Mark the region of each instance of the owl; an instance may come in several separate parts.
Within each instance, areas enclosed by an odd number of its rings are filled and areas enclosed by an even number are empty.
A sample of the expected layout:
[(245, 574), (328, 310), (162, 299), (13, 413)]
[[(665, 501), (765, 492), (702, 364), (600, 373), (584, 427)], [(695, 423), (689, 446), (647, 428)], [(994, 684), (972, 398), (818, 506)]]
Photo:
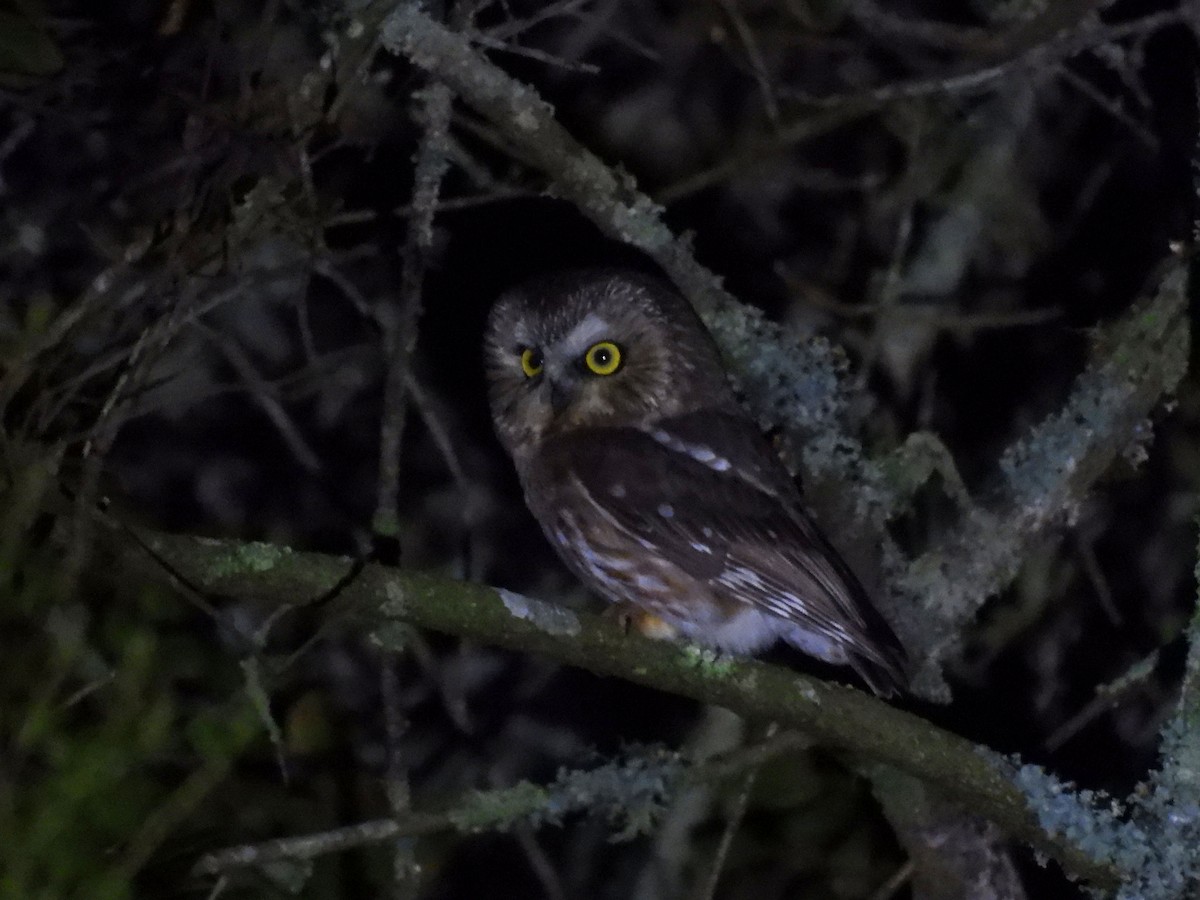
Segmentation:
[(586, 270), (542, 278), (504, 294), (489, 313), (485, 344), (490, 406), (498, 436), (513, 459), (529, 507), (563, 561), (589, 588), (625, 609), (640, 631), (656, 637), (678, 638), (734, 654), (753, 654), (781, 642), (826, 662), (851, 666), (877, 695), (890, 696), (903, 688), (905, 660), (902, 646), (857, 579), (805, 511), (797, 486), (753, 421), (742, 411), (725, 375), (717, 347), (686, 299), (656, 279), (620, 270)]

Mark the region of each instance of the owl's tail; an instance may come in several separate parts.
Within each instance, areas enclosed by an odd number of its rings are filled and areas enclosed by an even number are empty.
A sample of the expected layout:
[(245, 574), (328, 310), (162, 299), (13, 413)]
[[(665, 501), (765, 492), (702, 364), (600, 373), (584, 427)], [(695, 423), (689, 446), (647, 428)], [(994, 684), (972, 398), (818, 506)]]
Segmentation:
[(851, 667), (877, 696), (886, 699), (906, 692), (909, 684), (909, 679), (905, 670), (907, 660), (897, 641), (894, 646), (888, 643), (869, 646), (858, 645), (852, 650), (849, 662)]

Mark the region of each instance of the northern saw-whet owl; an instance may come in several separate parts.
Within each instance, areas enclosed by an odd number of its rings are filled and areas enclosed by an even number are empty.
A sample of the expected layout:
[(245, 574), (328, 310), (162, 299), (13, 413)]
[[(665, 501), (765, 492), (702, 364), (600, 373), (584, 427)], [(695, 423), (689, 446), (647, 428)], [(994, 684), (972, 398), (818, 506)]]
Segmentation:
[(503, 294), (490, 313), (485, 344), (490, 403), (497, 433), (514, 461), (529, 507), (566, 565), (591, 589), (624, 608), (642, 633), (685, 640), (733, 653), (754, 653), (781, 642), (828, 663), (849, 665), (882, 697), (904, 688), (904, 649), (857, 579), (804, 510), (798, 488), (756, 424), (742, 411), (725, 375), (716, 345), (686, 299), (658, 280), (621, 270), (587, 270), (542, 278)]

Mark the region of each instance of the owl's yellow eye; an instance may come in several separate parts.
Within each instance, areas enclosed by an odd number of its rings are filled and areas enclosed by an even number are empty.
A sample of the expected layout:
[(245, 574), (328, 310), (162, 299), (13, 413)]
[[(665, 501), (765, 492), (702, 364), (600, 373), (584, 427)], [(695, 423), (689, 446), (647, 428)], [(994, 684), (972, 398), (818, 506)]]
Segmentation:
[(527, 348), (522, 351), (520, 358), (521, 367), (525, 375), (531, 378), (541, 373), (544, 367), (544, 363), (542, 355), (540, 351), (534, 348)]
[(608, 341), (601, 341), (589, 348), (584, 357), (584, 361), (588, 369), (592, 372), (599, 375), (611, 375), (619, 369), (622, 363), (622, 355), (620, 349), (615, 343)]

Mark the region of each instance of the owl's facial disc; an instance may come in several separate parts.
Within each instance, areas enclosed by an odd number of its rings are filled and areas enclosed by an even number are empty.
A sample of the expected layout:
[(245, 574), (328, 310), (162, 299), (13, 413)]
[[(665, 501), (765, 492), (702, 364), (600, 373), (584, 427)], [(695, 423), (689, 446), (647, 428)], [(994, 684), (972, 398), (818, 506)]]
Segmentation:
[[(570, 349), (553, 348), (549, 351), (546, 363), (531, 373), (527, 367), (523, 366), (530, 381), (530, 389), (543, 394), (548, 400), (552, 415), (557, 419), (569, 413), (577, 403), (592, 397), (594, 405), (593, 387), (588, 382), (609, 377), (617, 373), (624, 363), (622, 351), (613, 341), (602, 341), (594, 344), (582, 354), (572, 353)], [(575, 407), (574, 412), (579, 413), (581, 409)]]
[(612, 327), (605, 319), (595, 313), (590, 313), (577, 323), (564, 335), (539, 335), (545, 344), (536, 346), (523, 346), (520, 351), (519, 362), (530, 390), (544, 397), (550, 408), (551, 415), (557, 420), (576, 418), (586, 410), (581, 407), (591, 405), (586, 402), (590, 394), (587, 382), (616, 374), (624, 365), (624, 355), (619, 344), (607, 337)]
[(489, 395), (498, 434), (521, 471), (547, 441), (575, 430), (633, 426), (641, 427), (665, 417), (700, 408), (736, 407), (714, 346), (685, 300), (656, 282), (626, 273), (603, 271), (551, 278), (514, 289), (493, 307), (486, 344), (489, 366)]

